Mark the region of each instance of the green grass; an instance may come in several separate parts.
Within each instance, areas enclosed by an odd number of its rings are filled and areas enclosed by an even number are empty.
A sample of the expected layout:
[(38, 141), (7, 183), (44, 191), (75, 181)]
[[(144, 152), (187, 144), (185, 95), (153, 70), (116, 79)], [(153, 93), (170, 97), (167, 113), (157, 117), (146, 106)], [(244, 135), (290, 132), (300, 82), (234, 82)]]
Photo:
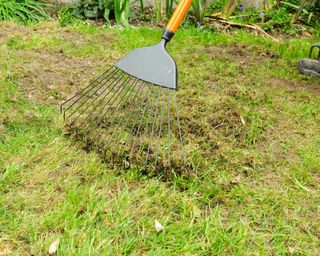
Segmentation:
[[(295, 65), (298, 59), (307, 56), (310, 40), (287, 40), (278, 44), (240, 31), (230, 35), (201, 32), (195, 29), (181, 29), (167, 47), (179, 66), (179, 83), (178, 100), (180, 105), (184, 138), (189, 160), (193, 167), (193, 173), (164, 178), (141, 176), (134, 170), (127, 172), (109, 170), (94, 152), (85, 152), (65, 136), (58, 106), (61, 101), (124, 54), (134, 48), (157, 42), (161, 33), (160, 29), (141, 28), (120, 30), (110, 30), (79, 23), (62, 28), (54, 23), (42, 23), (26, 27), (5, 23), (0, 23), (4, 36), (0, 38), (0, 242), (0, 255), (47, 255), (49, 245), (59, 236), (60, 242), (57, 255), (286, 255), (318, 255), (320, 251), (319, 241), (320, 225), (320, 152), (320, 94), (319, 79), (298, 75)], [(157, 233), (154, 227), (155, 218), (164, 226), (164, 232)]]

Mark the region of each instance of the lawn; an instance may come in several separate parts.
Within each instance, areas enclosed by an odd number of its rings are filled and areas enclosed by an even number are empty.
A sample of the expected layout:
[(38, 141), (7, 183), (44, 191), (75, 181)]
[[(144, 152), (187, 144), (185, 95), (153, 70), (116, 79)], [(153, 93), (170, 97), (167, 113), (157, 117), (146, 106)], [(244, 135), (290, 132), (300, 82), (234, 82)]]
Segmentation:
[[(320, 83), (318, 78), (300, 76), (295, 68), (297, 60), (308, 55), (311, 39), (291, 39), (278, 43), (240, 31), (229, 34), (217, 34), (190, 28), (181, 29), (167, 47), (179, 67), (179, 90), (177, 94), (186, 153), (192, 167), (188, 172), (169, 175), (141, 175), (135, 170), (111, 170), (94, 151), (85, 151), (65, 134), (59, 108), (60, 103), (82, 87), (122, 56), (134, 48), (156, 43), (161, 35), (161, 28), (108, 29), (79, 23), (62, 28), (55, 22), (43, 22), (35, 25), (25, 26), (1, 22), (0, 27), (0, 255), (47, 255), (50, 244), (56, 239), (60, 239), (57, 255), (295, 255), (320, 255)], [(154, 225), (156, 219), (164, 226), (163, 232), (156, 232)]]

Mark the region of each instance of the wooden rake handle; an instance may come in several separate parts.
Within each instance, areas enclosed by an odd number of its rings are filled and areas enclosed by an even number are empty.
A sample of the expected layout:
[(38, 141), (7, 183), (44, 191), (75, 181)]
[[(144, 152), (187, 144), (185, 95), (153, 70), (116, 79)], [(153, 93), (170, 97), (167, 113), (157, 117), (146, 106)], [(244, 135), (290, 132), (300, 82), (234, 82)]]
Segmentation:
[(168, 41), (171, 39), (181, 23), (189, 8), (192, 2), (192, 0), (180, 0), (174, 12), (166, 26), (166, 28), (162, 37)]
[(192, 2), (192, 0), (181, 0), (178, 4), (166, 27), (166, 29), (168, 29), (175, 33), (183, 19), (187, 12)]

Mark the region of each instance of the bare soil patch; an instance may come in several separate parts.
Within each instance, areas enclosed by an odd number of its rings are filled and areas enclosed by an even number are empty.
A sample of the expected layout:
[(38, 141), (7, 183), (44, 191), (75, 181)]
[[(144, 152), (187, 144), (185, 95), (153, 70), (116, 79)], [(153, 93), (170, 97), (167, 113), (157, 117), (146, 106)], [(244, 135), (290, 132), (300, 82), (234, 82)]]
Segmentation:
[[(81, 57), (74, 56), (66, 53), (63, 48), (47, 46), (39, 49), (38, 47), (9, 47), (6, 61), (4, 58), (4, 64), (7, 64), (10, 70), (18, 75), (18, 83), (29, 99), (36, 102), (58, 105), (64, 99), (69, 97), (81, 88), (87, 85), (93, 78), (97, 76), (111, 65), (112, 59), (109, 64), (107, 58)], [(91, 42), (91, 40), (99, 41), (103, 45), (109, 46), (111, 40), (109, 36), (102, 34), (92, 37), (71, 29), (58, 27), (55, 23), (43, 23), (37, 24), (31, 27), (8, 23), (0, 23), (0, 44), (7, 43), (11, 38), (20, 42), (24, 42), (31, 39), (34, 36), (39, 36), (44, 38), (61, 40), (63, 42), (72, 43), (75, 48), (80, 47)], [(12, 61), (17, 58), (20, 62)]]
[(57, 103), (71, 94), (74, 93), (89, 82), (91, 78), (97, 75), (97, 71), (102, 66), (101, 62), (87, 59), (82, 59), (69, 56), (64, 53), (63, 50), (55, 51), (40, 50), (29, 52), (18, 51), (17, 54), (26, 61), (24, 66), (20, 67), (21, 75), (18, 80), (23, 89), (26, 91), (29, 99), (38, 102), (48, 102)]
[(185, 52), (189, 55), (198, 55), (205, 54), (209, 55), (213, 57), (217, 57), (225, 59), (234, 62), (242, 64), (249, 65), (254, 63), (258, 60), (272, 59), (279, 58), (270, 51), (264, 52), (251, 46), (230, 44), (232, 45), (224, 45), (205, 47), (198, 49), (192, 52), (188, 50)]
[(25, 39), (26, 38), (30, 36), (31, 28), (26, 26), (20, 25), (13, 23), (9, 23), (5, 22), (7, 23), (0, 23), (0, 44), (5, 42), (6, 41), (10, 38), (16, 36), (18, 36)]
[(309, 84), (308, 81), (305, 76), (301, 75), (301, 76), (303, 79), (299, 81), (286, 80), (278, 78), (272, 78), (270, 82), (271, 87), (275, 89), (280, 89), (278, 88), (286, 89), (290, 89), (293, 91), (308, 91), (317, 95), (320, 95), (320, 81), (319, 84), (312, 83), (314, 84)]

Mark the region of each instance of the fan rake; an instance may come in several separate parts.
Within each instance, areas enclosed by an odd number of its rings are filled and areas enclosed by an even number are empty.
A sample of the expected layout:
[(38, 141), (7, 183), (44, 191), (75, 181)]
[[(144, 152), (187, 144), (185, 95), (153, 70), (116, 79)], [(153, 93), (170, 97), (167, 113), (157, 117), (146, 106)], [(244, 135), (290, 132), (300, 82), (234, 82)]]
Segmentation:
[(175, 90), (155, 85), (132, 76), (113, 66), (81, 91), (60, 105), (67, 128), (75, 131), (76, 138), (80, 138), (88, 148), (94, 149), (102, 155), (105, 161), (110, 161), (113, 165), (121, 163), (127, 166), (135, 165), (141, 167), (164, 168), (185, 165), (185, 156), (183, 144), (181, 127), (178, 112), (178, 108)]
[(96, 149), (104, 158), (106, 162), (119, 163), (125, 163), (129, 165), (135, 163), (139, 166), (160, 168), (167, 167), (180, 167), (184, 164), (186, 159), (183, 148), (182, 136), (177, 104), (176, 93), (178, 85), (178, 73), (175, 61), (171, 57), (166, 49), (166, 45), (172, 38), (193, 0), (181, 0), (177, 6), (164, 31), (160, 42), (155, 45), (136, 49), (125, 56), (114, 64), (111, 68), (74, 96), (61, 105), (61, 109), (68, 127), (76, 131), (76, 137), (83, 139), (87, 147)]

